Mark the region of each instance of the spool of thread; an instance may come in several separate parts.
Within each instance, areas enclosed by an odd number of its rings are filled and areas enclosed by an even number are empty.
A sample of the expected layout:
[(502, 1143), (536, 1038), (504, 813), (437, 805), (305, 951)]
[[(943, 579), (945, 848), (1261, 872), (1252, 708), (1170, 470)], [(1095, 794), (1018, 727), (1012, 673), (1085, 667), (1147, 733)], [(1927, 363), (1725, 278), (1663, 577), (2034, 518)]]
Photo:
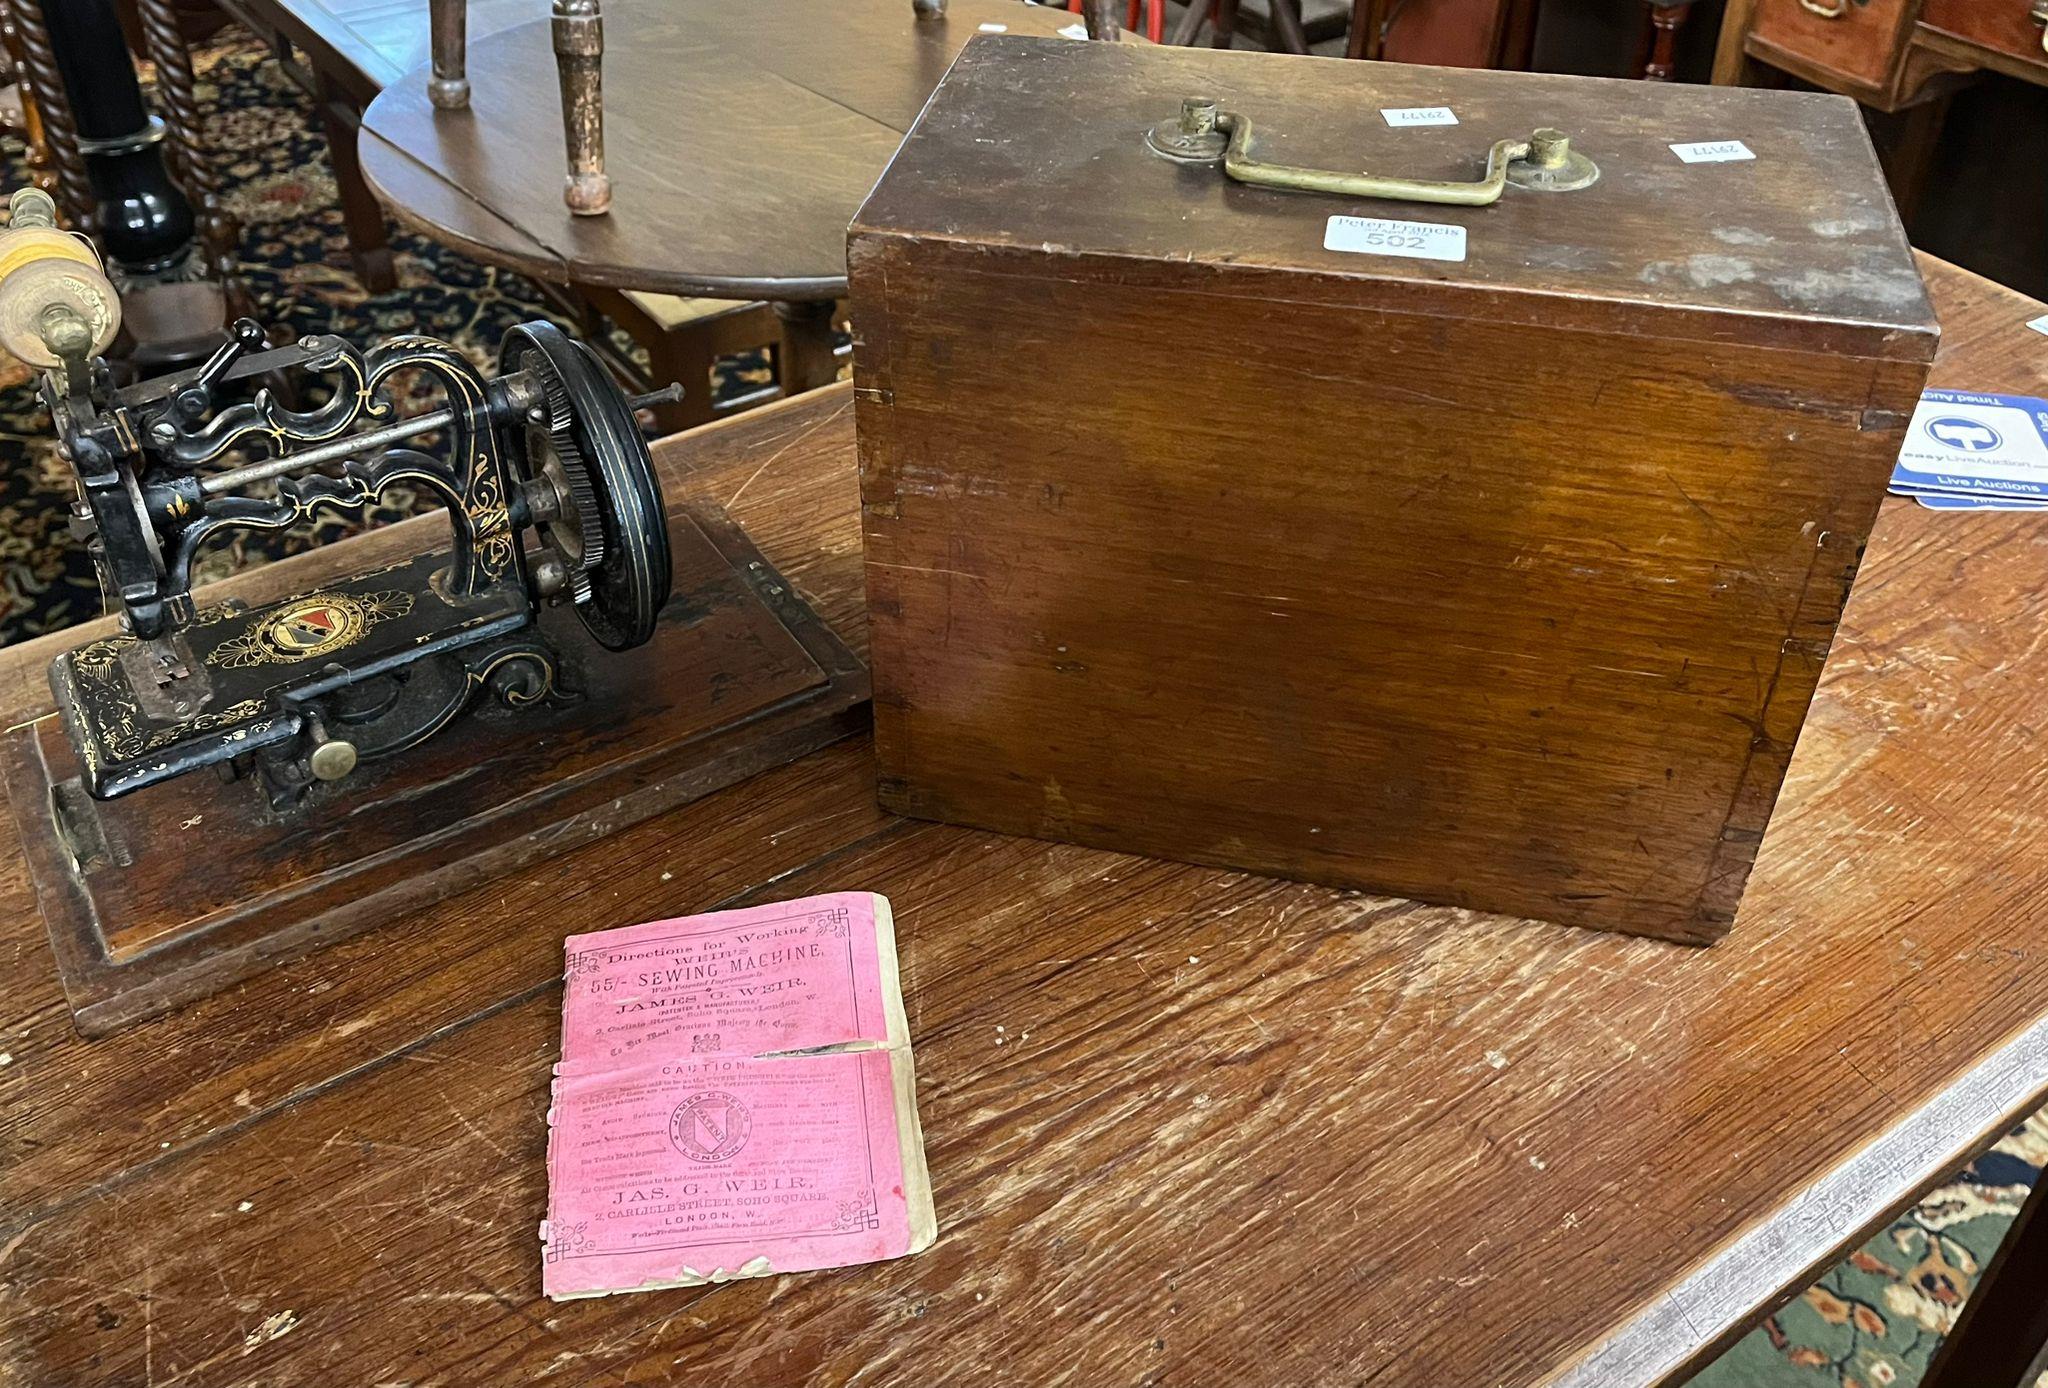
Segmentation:
[(28, 365), (46, 369), (59, 366), (65, 353), (91, 356), (103, 353), (112, 343), (120, 327), (120, 302), (89, 241), (56, 227), (56, 208), (49, 195), (36, 188), (21, 188), (10, 197), (10, 224), (0, 232), (0, 347)]

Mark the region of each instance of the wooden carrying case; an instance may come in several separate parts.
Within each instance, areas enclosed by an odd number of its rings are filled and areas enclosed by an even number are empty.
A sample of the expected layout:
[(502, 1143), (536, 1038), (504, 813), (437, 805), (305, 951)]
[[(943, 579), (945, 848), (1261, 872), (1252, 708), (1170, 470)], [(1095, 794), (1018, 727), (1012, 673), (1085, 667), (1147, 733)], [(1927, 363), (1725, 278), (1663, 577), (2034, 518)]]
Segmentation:
[[(966, 47), (853, 224), (848, 245), (881, 798), (901, 813), (1570, 923), (1706, 943), (1729, 927), (1936, 344), (1937, 325), (1855, 105), (1839, 97), (991, 36)], [(1194, 96), (1253, 123), (1255, 159), (1459, 181), (1479, 177), (1492, 142), (1556, 126), (1599, 168), (1598, 182), (1571, 192), (1510, 186), (1494, 206), (1455, 207), (1253, 187), (1148, 147)], [(1382, 111), (1440, 106), (1457, 125), (1397, 128)], [(1331, 218), (1398, 219), (1436, 229), (1391, 232)], [(1381, 254), (1389, 235), (1447, 258)], [(1691, 163), (1673, 145), (1720, 145)]]

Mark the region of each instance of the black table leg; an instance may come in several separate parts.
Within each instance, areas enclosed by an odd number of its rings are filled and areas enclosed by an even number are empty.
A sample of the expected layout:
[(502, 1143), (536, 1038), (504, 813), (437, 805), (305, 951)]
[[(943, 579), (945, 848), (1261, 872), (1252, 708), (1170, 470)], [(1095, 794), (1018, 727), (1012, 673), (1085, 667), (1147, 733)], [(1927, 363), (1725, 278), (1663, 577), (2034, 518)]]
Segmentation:
[(98, 208), (93, 231), (119, 269), (135, 275), (160, 274), (184, 261), (192, 251), (196, 223), (190, 203), (169, 177), (163, 157), (164, 125), (149, 116), (115, 11), (109, 0), (43, 0), (41, 7), (78, 133), (80, 148)]

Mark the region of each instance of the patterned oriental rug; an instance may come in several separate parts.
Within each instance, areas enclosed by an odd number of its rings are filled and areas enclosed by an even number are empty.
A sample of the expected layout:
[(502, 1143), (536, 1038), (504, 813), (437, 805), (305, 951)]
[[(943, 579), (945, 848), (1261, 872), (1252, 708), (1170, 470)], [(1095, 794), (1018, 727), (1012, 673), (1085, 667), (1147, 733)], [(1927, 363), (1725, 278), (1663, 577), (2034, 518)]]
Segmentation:
[[(547, 313), (531, 281), (478, 264), (406, 232), (395, 233), (401, 287), (368, 296), (350, 274), (334, 182), (308, 102), (261, 45), (243, 41), (217, 48), (201, 56), (201, 106), (212, 114), (208, 140), (243, 232), (242, 259), (267, 321), (287, 323), (294, 333), (335, 332), (365, 347), (398, 331), (421, 331), (453, 341), (488, 369), (506, 328)], [(1868, 1243), (1693, 1380), (1695, 1388), (1912, 1388), (2048, 1159), (2048, 1118), (2037, 1117)], [(68, 474), (57, 458), (25, 368), (8, 361), (0, 373), (0, 645), (63, 628), (101, 613), (96, 578), (67, 529)], [(355, 526), (341, 519), (323, 519), (307, 529), (259, 539), (243, 536), (212, 551), (201, 571), (209, 579), (334, 538)], [(722, 362), (718, 390), (736, 395), (766, 382), (768, 363), (757, 354)], [(26, 181), (21, 146), (0, 146), (6, 188)], [(416, 499), (395, 495), (375, 522), (410, 513)]]

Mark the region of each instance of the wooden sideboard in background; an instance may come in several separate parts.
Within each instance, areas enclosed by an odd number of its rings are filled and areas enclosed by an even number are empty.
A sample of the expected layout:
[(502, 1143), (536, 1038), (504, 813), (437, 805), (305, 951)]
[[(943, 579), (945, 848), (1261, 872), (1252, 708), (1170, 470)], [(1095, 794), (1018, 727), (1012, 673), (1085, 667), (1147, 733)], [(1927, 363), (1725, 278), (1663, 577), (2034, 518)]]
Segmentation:
[(1895, 111), (1943, 97), (1981, 72), (1998, 72), (2048, 86), (2048, 50), (2044, 50), (2044, 22), (2048, 22), (2048, 7), (2039, 0), (1729, 0), (1713, 79), (1720, 84), (1746, 84), (1754, 75), (1751, 63), (1766, 64), (1884, 111)]
[(1853, 98), (1873, 110), (1899, 116), (1889, 138), (1879, 139), (1890, 181), (1909, 226), (1921, 202), (1952, 98), (1959, 89), (1992, 72), (2048, 87), (2048, 0), (1728, 0), (1712, 80), (1723, 85), (1767, 85), (1783, 74)]

